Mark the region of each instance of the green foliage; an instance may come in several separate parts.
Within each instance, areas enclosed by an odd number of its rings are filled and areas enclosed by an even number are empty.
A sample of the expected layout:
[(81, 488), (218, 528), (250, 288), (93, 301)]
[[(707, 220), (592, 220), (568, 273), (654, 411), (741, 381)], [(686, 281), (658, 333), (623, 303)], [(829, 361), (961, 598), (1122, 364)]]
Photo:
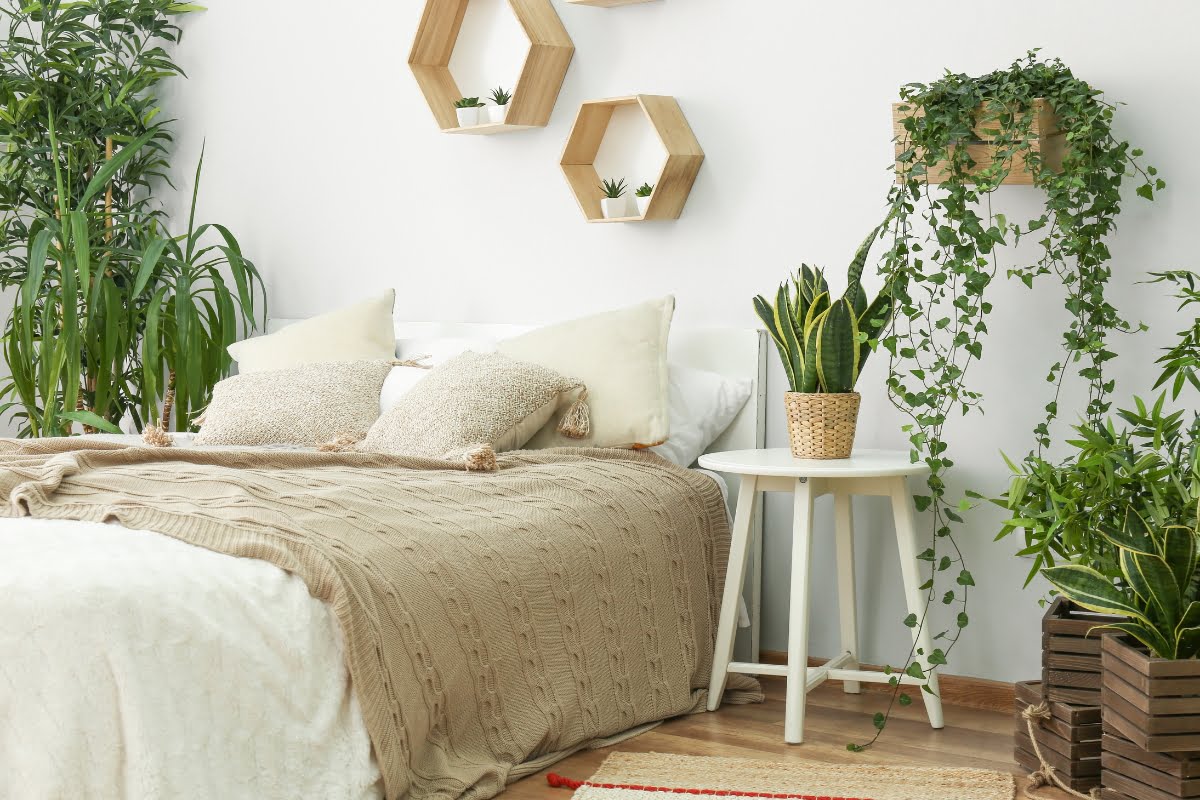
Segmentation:
[[(256, 291), (263, 287), (253, 266), (238, 254), (236, 262), (210, 250), (204, 268), (221, 280), (204, 280), (198, 288), (177, 279), (171, 240), (161, 232), (164, 215), (152, 191), (165, 180), (172, 135), (155, 95), (160, 80), (182, 74), (165, 49), (180, 39), (174, 17), (202, 7), (163, 0), (98, 0), (19, 3), (15, 0), (0, 0), (0, 16), (8, 25), (0, 57), (0, 143), (0, 287), (19, 287), (2, 342), (13, 375), (0, 385), (0, 410), (18, 424), (21, 436), (68, 435), (76, 422), (88, 429), (110, 429), (129, 411), (139, 427), (154, 414), (170, 376), (148, 383), (145, 375), (164, 375), (165, 365), (144, 362), (144, 339), (150, 319), (182, 318), (184, 332), (153, 353), (190, 365), (189, 403), (206, 398), (213, 384), (228, 372), (228, 357), (211, 355), (199, 343), (207, 337), (227, 337), (230, 325), (253, 326)], [(238, 292), (227, 291), (220, 273), (228, 265)], [(236, 241), (224, 231), (225, 246), (236, 249)]]
[(651, 197), (654, 187), (648, 183), (644, 183), (636, 189), (635, 194), (638, 197)]
[(617, 179), (604, 179), (599, 187), (606, 198), (615, 199), (624, 195), (626, 191), (626, 182), (623, 178), (618, 181)]
[(483, 107), (484, 105), (479, 99), (478, 97), (464, 97), (454, 102), (454, 108), (470, 108)]
[(511, 101), (512, 94), (501, 87), (494, 88), (490, 95), (496, 106), (505, 106)]
[(1195, 527), (1196, 517), (1194, 507), (1189, 525), (1156, 525), (1131, 509), (1120, 527), (1103, 523), (1098, 530), (1117, 554), (1120, 567), (1118, 580), (1086, 565), (1072, 564), (1048, 568), (1042, 573), (1062, 594), (1081, 606), (1097, 612), (1128, 617), (1128, 621), (1105, 626), (1125, 633), (1146, 646), (1154, 657), (1169, 659), (1188, 659), (1200, 656), (1200, 606), (1195, 579), (1200, 539)]
[(874, 301), (868, 304), (860, 280), (870, 249), (880, 231), (877, 227), (862, 242), (847, 272), (847, 289), (839, 299), (833, 301), (822, 269), (803, 265), (791, 279), (779, 286), (773, 304), (761, 295), (753, 299), (755, 310), (775, 343), (793, 392), (815, 392), (844, 393), (852, 392), (862, 368), (891, 317), (892, 302), (889, 288), (885, 288)]
[[(957, 576), (948, 591), (958, 625), (934, 634), (942, 658), (954, 648), (965, 626), (971, 578), (952, 532), (981, 495), (971, 491), (961, 501), (947, 497), (947, 477), (954, 464), (944, 432), (948, 420), (981, 410), (982, 396), (965, 382), (971, 366), (982, 357), (992, 305), (985, 296), (999, 269), (998, 247), (1033, 235), (1040, 251), (1033, 262), (1006, 271), (1030, 287), (1044, 275), (1063, 287), (1069, 322), (1061, 338), (1062, 354), (1048, 370), (1052, 396), (1033, 432), (1032, 458), (1049, 445), (1062, 384), (1068, 373), (1075, 372), (1088, 385), (1087, 419), (1097, 419), (1109, 409), (1108, 394), (1113, 387), (1103, 368), (1114, 356), (1106, 343), (1110, 332), (1133, 330), (1106, 299), (1110, 256), (1106, 240), (1122, 207), (1121, 187), (1131, 174), (1141, 181), (1137, 194), (1150, 199), (1165, 186), (1153, 167), (1141, 167), (1136, 159), (1142, 154), (1112, 134), (1114, 107), (1058, 60), (1042, 60), (1032, 51), (1009, 67), (978, 77), (949, 72), (931, 84), (910, 83), (901, 89), (901, 100), (910, 112), (897, 139), (896, 183), (888, 192), (889, 247), (879, 268), (896, 300), (895, 321), (879, 342), (890, 355), (888, 390), (893, 403), (906, 417), (912, 460), (929, 466), (926, 491), (913, 497), (918, 509), (928, 511), (933, 535), (926, 556), (935, 569), (924, 587), (928, 604), (945, 599), (939, 585), (942, 574)], [(990, 197), (1017, 163), (1024, 161), (1045, 200), (1043, 212), (1024, 223), (990, 212)], [(1067, 147), (1059, 173), (1049, 168), (1033, 145), (1034, 109), (1041, 98), (1054, 110)], [(976, 164), (964, 143), (986, 138), (996, 150), (990, 163)], [(930, 670), (938, 665), (914, 646), (905, 664), (923, 659)], [(936, 167), (945, 176), (935, 188), (926, 178)], [(933, 623), (925, 612), (918, 627)]]

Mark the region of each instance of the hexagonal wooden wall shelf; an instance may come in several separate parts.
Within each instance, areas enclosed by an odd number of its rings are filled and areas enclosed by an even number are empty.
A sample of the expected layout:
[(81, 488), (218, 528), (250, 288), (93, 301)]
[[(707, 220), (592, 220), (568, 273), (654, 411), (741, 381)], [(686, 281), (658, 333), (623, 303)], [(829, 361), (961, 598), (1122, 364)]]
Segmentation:
[[(674, 97), (636, 94), (635, 96), (589, 101), (582, 104), (563, 152), (560, 165), (575, 197), (588, 222), (601, 223), (667, 220), (679, 218), (704, 158), (704, 153)], [(639, 106), (664, 147), (667, 155), (644, 215), (605, 219), (601, 209), (601, 179), (594, 166), (595, 160), (615, 109), (627, 105)]]
[(441, 129), (447, 133), (492, 134), (546, 126), (574, 52), (574, 44), (549, 0), (507, 0), (530, 43), (530, 47), (517, 82), (513, 89), (505, 122), (459, 127), (454, 104), (462, 95), (449, 69), (449, 64), (460, 30), (469, 0), (426, 0), (423, 14), (408, 61), (410, 67)]

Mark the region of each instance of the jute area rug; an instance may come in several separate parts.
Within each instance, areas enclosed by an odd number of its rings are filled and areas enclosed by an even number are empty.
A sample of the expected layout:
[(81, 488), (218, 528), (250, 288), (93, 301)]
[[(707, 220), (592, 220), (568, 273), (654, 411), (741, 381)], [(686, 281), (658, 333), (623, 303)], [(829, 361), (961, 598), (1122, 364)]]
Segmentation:
[(799, 761), (776, 761), (617, 752), (609, 756), (589, 780), (579, 781), (551, 774), (548, 778), (551, 785), (577, 789), (572, 800), (668, 800), (663, 793), (705, 797), (775, 798), (779, 800), (1014, 800), (1015, 783), (1012, 775), (979, 769), (890, 766), (876, 764), (846, 765)]

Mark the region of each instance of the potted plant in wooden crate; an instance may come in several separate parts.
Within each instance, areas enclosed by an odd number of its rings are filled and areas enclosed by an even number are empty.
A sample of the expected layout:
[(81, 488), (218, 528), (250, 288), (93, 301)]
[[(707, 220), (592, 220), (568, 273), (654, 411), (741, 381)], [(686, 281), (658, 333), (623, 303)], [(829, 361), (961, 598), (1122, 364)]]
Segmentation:
[(865, 363), (892, 314), (893, 300), (888, 286), (870, 303), (860, 281), (871, 245), (879, 232), (878, 227), (863, 241), (847, 272), (847, 289), (840, 298), (833, 299), (822, 269), (802, 265), (795, 277), (779, 286), (773, 305), (763, 296), (754, 297), (755, 310), (777, 347), (791, 390), (785, 396), (792, 454), (798, 458), (836, 459), (849, 457), (853, 448), (860, 397), (853, 389)]

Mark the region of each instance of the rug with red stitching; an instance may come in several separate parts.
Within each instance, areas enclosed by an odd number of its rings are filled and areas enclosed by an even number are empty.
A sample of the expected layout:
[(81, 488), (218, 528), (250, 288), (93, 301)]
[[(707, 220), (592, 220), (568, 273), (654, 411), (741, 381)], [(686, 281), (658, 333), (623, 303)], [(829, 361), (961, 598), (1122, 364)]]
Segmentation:
[(744, 797), (777, 800), (1013, 800), (1016, 791), (1013, 775), (980, 769), (897, 766), (869, 763), (850, 765), (797, 760), (776, 761), (617, 752), (609, 756), (594, 775), (585, 781), (555, 774), (548, 775), (550, 785), (576, 789), (572, 800), (668, 800), (671, 794), (716, 798)]

